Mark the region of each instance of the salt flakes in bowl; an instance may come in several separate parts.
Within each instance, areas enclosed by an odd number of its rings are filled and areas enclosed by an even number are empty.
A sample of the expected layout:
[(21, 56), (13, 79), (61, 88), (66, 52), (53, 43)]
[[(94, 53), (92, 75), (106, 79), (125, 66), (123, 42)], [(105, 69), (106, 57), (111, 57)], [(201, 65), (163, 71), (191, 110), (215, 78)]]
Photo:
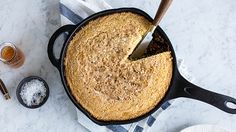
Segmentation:
[(28, 108), (37, 108), (44, 104), (45, 103), (47, 99), (49, 94), (49, 90), (48, 86), (45, 81), (41, 78), (35, 76), (31, 76), (22, 80), (20, 84), (18, 86), (16, 94), (19, 101), (22, 105)]
[(22, 87), (20, 94), (23, 101), (26, 105), (30, 106), (35, 105), (39, 105), (43, 100), (46, 96), (46, 87), (45, 87), (43, 82), (35, 79), (29, 82), (25, 83)]

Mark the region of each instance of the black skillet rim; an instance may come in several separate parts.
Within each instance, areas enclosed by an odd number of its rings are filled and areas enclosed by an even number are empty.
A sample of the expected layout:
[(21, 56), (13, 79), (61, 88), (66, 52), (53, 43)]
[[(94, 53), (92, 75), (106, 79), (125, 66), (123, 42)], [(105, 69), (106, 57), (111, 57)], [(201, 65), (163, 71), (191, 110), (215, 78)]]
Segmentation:
[(173, 81), (178, 71), (176, 64), (176, 57), (171, 43), (169, 39), (163, 30), (158, 26), (156, 29), (157, 31), (164, 39), (168, 43), (170, 51), (173, 58), (173, 62), (172, 60), (173, 66), (172, 77), (169, 88), (165, 95), (162, 99), (153, 109), (146, 113), (138, 117), (132, 119), (126, 120), (113, 120), (109, 121), (99, 120), (94, 117), (78, 103), (70, 91), (69, 87), (67, 83), (65, 74), (64, 73), (64, 59), (69, 43), (77, 32), (90, 21), (99, 17), (115, 13), (128, 12), (130, 12), (138, 14), (143, 16), (149, 20), (149, 21), (153, 21), (153, 19), (145, 12), (139, 9), (135, 8), (120, 8), (116, 9), (112, 9), (99, 12), (92, 15), (85, 19), (80, 23), (76, 25), (76, 27), (65, 42), (60, 56), (60, 72), (62, 83), (63, 81), (64, 88), (66, 92), (70, 99), (77, 108), (83, 113), (91, 120), (95, 123), (99, 125), (112, 125), (127, 124), (139, 121), (147, 117), (153, 113), (158, 109), (159, 109), (161, 105), (165, 102), (171, 98), (169, 97), (173, 90), (171, 90), (173, 86)]

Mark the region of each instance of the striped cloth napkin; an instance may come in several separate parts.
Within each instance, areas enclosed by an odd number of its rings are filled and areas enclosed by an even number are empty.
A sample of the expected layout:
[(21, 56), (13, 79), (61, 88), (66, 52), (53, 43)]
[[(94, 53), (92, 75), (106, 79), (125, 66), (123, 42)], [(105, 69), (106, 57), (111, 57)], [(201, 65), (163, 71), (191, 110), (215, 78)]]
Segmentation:
[[(61, 25), (72, 24), (77, 24), (90, 15), (103, 10), (109, 9), (113, 8), (103, 0), (60, 0), (60, 7)], [(147, 129), (151, 127), (160, 113), (171, 105), (171, 102), (167, 102), (162, 105), (160, 109), (159, 109), (154, 113), (148, 117), (138, 122), (124, 125), (116, 125), (100, 126), (94, 123), (89, 119), (80, 111), (77, 108), (77, 119), (79, 123), (90, 131), (93, 132), (138, 132), (147, 131)], [(180, 67), (180, 69), (182, 73), (186, 71), (186, 70)], [(179, 64), (180, 65), (182, 61), (178, 60)], [(184, 74), (187, 75), (188, 77), (188, 74)]]

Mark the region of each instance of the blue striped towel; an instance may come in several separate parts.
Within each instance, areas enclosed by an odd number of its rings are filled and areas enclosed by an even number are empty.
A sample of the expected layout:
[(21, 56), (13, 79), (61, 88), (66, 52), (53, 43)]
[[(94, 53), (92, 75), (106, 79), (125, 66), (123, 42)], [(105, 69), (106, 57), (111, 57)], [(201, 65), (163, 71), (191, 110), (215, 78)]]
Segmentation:
[[(60, 5), (61, 23), (62, 25), (71, 24), (76, 24), (80, 22), (85, 18), (97, 12), (108, 9), (109, 9), (113, 8), (103, 0), (60, 0)], [(148, 117), (138, 122), (124, 125), (116, 125), (100, 126), (94, 123), (84, 115), (81, 111), (77, 110), (78, 122), (90, 131), (95, 132), (110, 132), (138, 132), (147, 131), (147, 129), (153, 125), (158, 115), (164, 110), (168, 108), (171, 104), (171, 102), (165, 102), (157, 111)]]

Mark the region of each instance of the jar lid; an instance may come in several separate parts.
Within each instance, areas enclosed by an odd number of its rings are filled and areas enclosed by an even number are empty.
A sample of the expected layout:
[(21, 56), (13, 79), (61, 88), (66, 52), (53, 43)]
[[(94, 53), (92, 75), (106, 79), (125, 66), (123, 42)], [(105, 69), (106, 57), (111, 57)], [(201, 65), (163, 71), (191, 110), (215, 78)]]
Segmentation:
[[(15, 56), (16, 54), (16, 49), (15, 45), (9, 42), (4, 42), (6, 43), (2, 43), (0, 46), (0, 61), (5, 62), (11, 61)], [(9, 49), (13, 51), (10, 51), (14, 53), (10, 56), (12, 57), (6, 57), (3, 55), (7, 53), (3, 53), (8, 51), (3, 51), (8, 49), (5, 48), (10, 48), (12, 49)]]

